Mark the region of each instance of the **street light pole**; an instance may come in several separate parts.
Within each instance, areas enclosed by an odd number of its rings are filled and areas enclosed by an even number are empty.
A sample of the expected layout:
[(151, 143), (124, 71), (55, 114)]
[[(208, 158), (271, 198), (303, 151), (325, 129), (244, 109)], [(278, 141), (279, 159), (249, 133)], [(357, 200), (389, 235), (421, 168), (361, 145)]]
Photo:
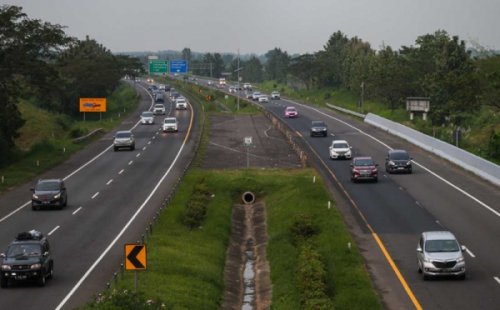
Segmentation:
[(240, 63), (239, 48), (238, 51), (237, 68), (237, 103), (237, 111), (239, 111), (240, 103), (240, 78), (239, 74), (240, 70)]

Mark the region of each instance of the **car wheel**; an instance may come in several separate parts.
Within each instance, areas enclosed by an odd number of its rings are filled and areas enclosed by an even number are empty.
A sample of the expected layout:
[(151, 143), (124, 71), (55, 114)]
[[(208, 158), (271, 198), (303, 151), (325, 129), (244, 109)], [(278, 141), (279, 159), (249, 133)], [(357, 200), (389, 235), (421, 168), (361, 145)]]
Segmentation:
[(117, 147), (114, 147), (114, 148), (115, 153), (118, 149)]
[(466, 274), (464, 272), (463, 274), (458, 276), (458, 279), (463, 280), (467, 279), (466, 278)]
[(131, 148), (132, 151), (135, 150), (135, 145), (132, 145)]
[(46, 279), (45, 274), (43, 274), (39, 277), (38, 281), (38, 285), (42, 287), (45, 286), (46, 282)]
[(47, 277), (48, 279), (52, 279), (53, 277), (54, 272), (53, 268), (53, 264), (51, 264), (49, 273)]
[(376, 177), (376, 179), (375, 177), (373, 181), (376, 183), (378, 182), (378, 177)]
[(8, 286), (8, 279), (6, 278), (1, 278), (0, 281), (0, 287), (3, 288), (7, 288)]
[(430, 276), (424, 273), (423, 274), (423, 280), (425, 281), (430, 279)]

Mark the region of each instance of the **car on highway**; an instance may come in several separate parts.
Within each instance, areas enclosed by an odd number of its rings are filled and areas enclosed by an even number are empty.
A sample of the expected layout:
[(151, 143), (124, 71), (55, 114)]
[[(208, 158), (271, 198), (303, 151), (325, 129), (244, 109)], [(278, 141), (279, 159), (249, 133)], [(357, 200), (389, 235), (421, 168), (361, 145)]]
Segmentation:
[(374, 182), (378, 182), (378, 166), (370, 156), (364, 156), (360, 157), (354, 157), (350, 165), (351, 173), (351, 181), (356, 182), (362, 180), (370, 180)]
[(232, 93), (236, 93), (237, 91), (236, 87), (234, 86), (230, 86), (229, 88), (229, 92)]
[(154, 115), (165, 115), (166, 112), (164, 104), (160, 104), (162, 103), (158, 104), (155, 104), (153, 108), (153, 111)]
[(280, 93), (277, 91), (273, 91), (271, 94), (271, 100), (279, 100), (280, 98)]
[(32, 229), (31, 231), (19, 233), (7, 248), (6, 252), (0, 254), (1, 261), (0, 274), (0, 288), (7, 288), (11, 283), (18, 282), (34, 281), (40, 286), (45, 286), (46, 280), (53, 277), (53, 266), (54, 264), (48, 240), (41, 232)]
[(253, 99), (253, 94), (248, 92), (248, 93), (245, 94), (245, 98), (248, 99)]
[(175, 104), (176, 110), (186, 110), (187, 108), (188, 107), (186, 98), (182, 97), (178, 97), (175, 101)]
[(163, 132), (178, 132), (178, 121), (176, 117), (168, 117), (164, 119), (164, 122), (162, 128)]
[(310, 131), (310, 135), (311, 137), (318, 136), (322, 136), (326, 137), (327, 135), (328, 128), (326, 124), (322, 121), (312, 121)]
[(162, 91), (158, 91), (154, 93), (154, 96), (155, 102), (164, 102), (164, 93)]
[(412, 159), (407, 151), (399, 149), (389, 150), (385, 160), (385, 168), (386, 172), (391, 173), (403, 172), (412, 174)]
[(465, 246), (460, 245), (453, 233), (446, 231), (428, 231), (422, 233), (419, 240), (416, 251), (417, 251), (418, 272), (423, 274), (423, 279), (426, 280), (431, 277), (444, 276), (454, 276), (464, 280), (466, 276), (465, 259), (463, 254), (466, 250)]
[(257, 92), (253, 92), (252, 95), (252, 99), (253, 101), (257, 101), (260, 96), (262, 95), (261, 93), (256, 91)]
[(176, 99), (182, 96), (181, 95), (179, 92), (175, 91), (172, 91), (171, 89), (170, 96), (170, 100), (173, 102), (175, 102)]
[(329, 155), (330, 159), (348, 159), (352, 158), (352, 148), (346, 140), (333, 140), (330, 146), (329, 147)]
[(287, 106), (285, 109), (284, 114), (285, 118), (295, 118), (299, 116), (298, 110), (295, 107), (291, 106)]
[(269, 101), (269, 99), (267, 95), (260, 95), (258, 99), (258, 102), (261, 103), (268, 103)]
[(140, 116), (141, 120), (140, 119), (141, 124), (154, 124), (154, 113), (150, 111), (143, 111)]
[(123, 131), (119, 131), (115, 134), (114, 139), (113, 145), (114, 147), (114, 151), (117, 151), (122, 148), (127, 148), (131, 150), (135, 150), (135, 139), (133, 133), (129, 130), (125, 130)]
[(159, 84), (158, 89), (161, 90), (165, 91), (165, 84)]
[(33, 188), (31, 188), (32, 194), (31, 202), (32, 210), (38, 210), (42, 208), (55, 207), (61, 209), (67, 205), (68, 200), (66, 187), (64, 181), (61, 179), (39, 179)]
[(252, 85), (249, 83), (244, 83), (243, 85), (243, 89), (248, 91), (252, 91)]

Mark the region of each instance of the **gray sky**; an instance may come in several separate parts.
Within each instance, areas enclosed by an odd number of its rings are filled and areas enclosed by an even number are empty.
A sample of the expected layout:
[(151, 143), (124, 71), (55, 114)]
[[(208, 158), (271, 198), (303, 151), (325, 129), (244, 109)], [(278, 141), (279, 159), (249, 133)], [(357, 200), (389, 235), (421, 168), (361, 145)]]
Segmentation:
[(65, 26), (68, 35), (83, 39), (88, 35), (113, 52), (173, 50), (182, 50), (185, 46), (196, 52), (223, 52), (236, 53), (239, 48), (241, 54), (254, 53), (260, 54), (277, 47), (291, 54), (313, 52), (323, 49), (331, 34), (339, 30), (350, 38), (356, 36), (370, 43), (373, 49), (377, 49), (384, 44), (398, 49), (403, 45), (414, 45), (416, 37), (442, 29), (468, 42), (474, 41), (487, 48), (500, 49), (500, 0), (280, 0), (67, 0), (1, 0), (1, 4), (21, 5), (29, 17)]

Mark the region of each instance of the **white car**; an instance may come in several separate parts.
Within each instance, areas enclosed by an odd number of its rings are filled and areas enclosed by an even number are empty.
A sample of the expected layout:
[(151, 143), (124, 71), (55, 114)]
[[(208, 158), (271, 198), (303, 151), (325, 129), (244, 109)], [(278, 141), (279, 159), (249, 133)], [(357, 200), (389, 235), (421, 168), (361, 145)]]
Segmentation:
[(252, 89), (252, 85), (249, 83), (244, 83), (243, 85), (243, 89), (246, 90), (251, 91)]
[(258, 98), (258, 102), (261, 103), (265, 103), (269, 102), (269, 99), (267, 95), (260, 95)]
[(154, 124), (154, 113), (150, 111), (143, 111), (141, 115), (141, 124)]
[(166, 88), (164, 84), (160, 84), (158, 87), (159, 89), (165, 91), (165, 87)]
[(185, 98), (183, 97), (178, 97), (175, 101), (177, 111), (178, 110), (186, 110), (187, 108), (187, 102)]
[(348, 143), (347, 141), (343, 140), (333, 140), (331, 145), (329, 148), (329, 155), (330, 159), (337, 159), (341, 158), (350, 159), (352, 156), (352, 148)]
[(178, 132), (178, 122), (176, 117), (167, 117), (166, 119), (165, 117), (162, 127), (163, 132)]
[(165, 106), (162, 104), (155, 104), (153, 109), (153, 113), (156, 115), (165, 115)]
[(271, 99), (274, 100), (279, 100), (280, 98), (280, 93), (277, 91), (273, 91), (271, 94)]
[(252, 96), (252, 100), (257, 101), (260, 96), (262, 95), (261, 93), (256, 91), (257, 92), (253, 92)]

